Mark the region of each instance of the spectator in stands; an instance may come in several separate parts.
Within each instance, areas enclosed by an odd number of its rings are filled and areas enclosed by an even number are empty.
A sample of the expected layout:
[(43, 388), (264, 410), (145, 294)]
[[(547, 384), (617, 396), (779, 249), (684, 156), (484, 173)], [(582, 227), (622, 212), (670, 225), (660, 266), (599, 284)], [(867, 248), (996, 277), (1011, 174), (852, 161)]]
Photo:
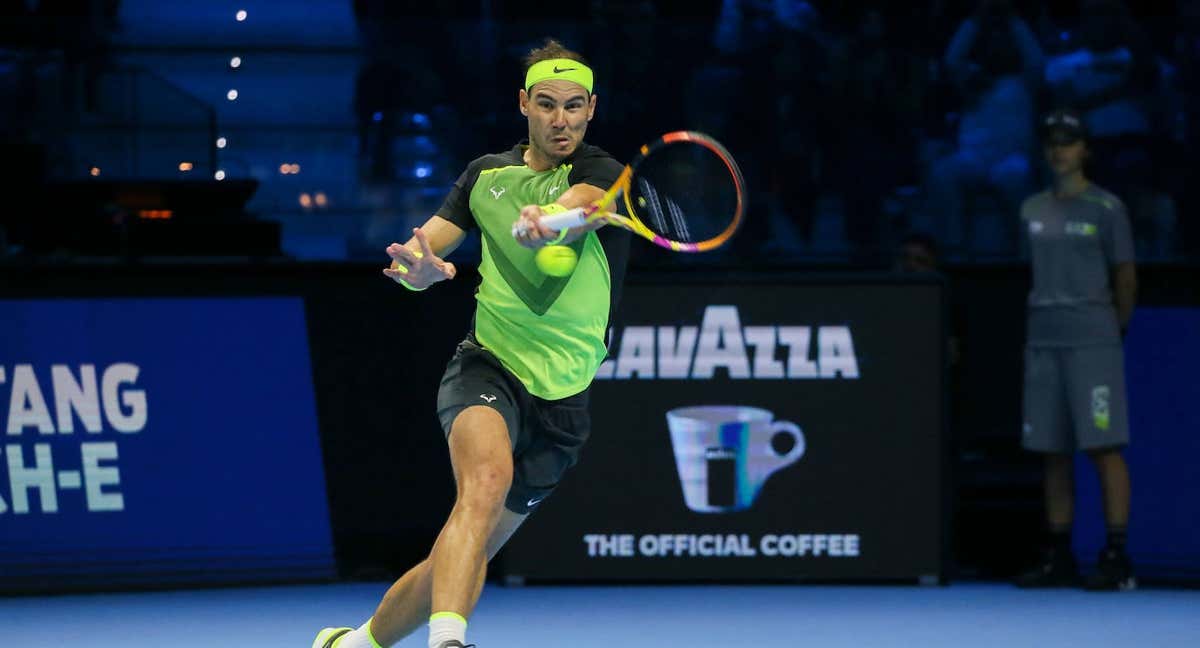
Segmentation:
[[(968, 396), (963, 391), (964, 382), (960, 379), (962, 352), (962, 344), (967, 319), (964, 304), (958, 299), (950, 278), (942, 274), (946, 287), (947, 325), (946, 357), (954, 379), (950, 381), (949, 388), (953, 391), (950, 406), (954, 413), (960, 409)], [(893, 272), (907, 275), (938, 274), (942, 273), (939, 247), (934, 237), (922, 232), (912, 232), (903, 238), (896, 252), (893, 264)], [(961, 445), (963, 439), (962, 435), (955, 435), (954, 442), (956, 446)]]
[[(1031, 161), (1036, 94), (1044, 63), (1043, 53), (1028, 25), (1015, 12), (1009, 0), (982, 0), (974, 14), (960, 25), (947, 48), (945, 59), (947, 73), (957, 86), (962, 103), (958, 125), (957, 150), (935, 164), (930, 179), (930, 192), (934, 209), (940, 211), (945, 243), (957, 246), (970, 246), (970, 197), (980, 191), (989, 191), (999, 198), (1004, 213), (1014, 213), (1022, 198), (1027, 195), (1032, 182)], [(1015, 226), (1010, 243), (1015, 248)]]
[[(662, 74), (663, 69), (677, 70), (695, 63), (694, 54), (666, 44), (658, 28), (660, 24), (655, 3), (648, 0), (594, 0), (591, 5), (591, 20), (586, 51), (595, 52), (589, 59), (597, 79), (612, 80), (596, 90), (606, 105), (606, 110), (596, 116), (605, 126), (603, 148), (624, 160), (651, 136), (679, 128), (678, 113), (684, 75)], [(622, 47), (612, 48), (614, 38), (622, 43)], [(655, 92), (647, 92), (647, 88), (654, 88)]]
[(750, 186), (757, 186), (750, 209), (767, 217), (749, 220), (736, 245), (757, 249), (768, 243), (784, 252), (794, 249), (797, 238), (809, 239), (818, 181), (818, 139), (823, 126), (815, 102), (826, 94), (827, 39), (814, 6), (801, 0), (754, 1), (750, 0), (724, 0), (714, 39), (719, 60), (699, 72), (690, 104), (703, 103), (696, 108), (714, 123), (716, 136), (726, 139), (733, 151), (762, 151), (762, 155), (740, 157)]
[(1170, 167), (1170, 179), (1168, 184), (1178, 205), (1178, 213), (1188, 215), (1179, 221), (1180, 237), (1180, 249), (1185, 255), (1192, 254), (1200, 256), (1200, 220), (1197, 216), (1200, 205), (1200, 189), (1192, 179), (1195, 170), (1200, 163), (1200, 66), (1200, 0), (1179, 0), (1178, 30), (1174, 43), (1174, 57), (1177, 68), (1175, 87), (1180, 100), (1178, 110), (1173, 119), (1172, 138), (1175, 157)]
[(847, 241), (851, 243), (853, 259), (865, 263), (884, 261), (881, 236), (883, 229), (884, 197), (899, 185), (917, 179), (912, 173), (916, 157), (916, 129), (922, 117), (924, 74), (922, 61), (895, 42), (895, 35), (881, 6), (864, 9), (854, 32), (834, 47), (831, 68), (831, 88), (825, 105), (828, 140), (829, 179), (841, 197)]
[(1148, 39), (1121, 0), (1084, 0), (1078, 35), (1067, 53), (1050, 58), (1046, 67), (1045, 77), (1058, 104), (1075, 106), (1083, 112), (1091, 138), (1095, 159), (1091, 172), (1097, 181), (1110, 187), (1128, 203), (1129, 197), (1120, 190), (1139, 169), (1148, 169), (1149, 138), (1154, 130), (1151, 117), (1157, 75), (1156, 64)]
[[(1119, 196), (1130, 207), (1135, 225), (1141, 219), (1154, 220), (1141, 206), (1153, 204), (1148, 195), (1153, 178), (1152, 154), (1156, 132), (1152, 115), (1156, 111), (1157, 65), (1149, 40), (1121, 0), (1083, 0), (1078, 34), (1065, 53), (1050, 59), (1044, 75), (1058, 104), (1075, 106), (1082, 111), (1092, 138), (1090, 144), (1094, 153), (1089, 172), (1096, 180)], [(1148, 231), (1140, 226), (1134, 230)]]

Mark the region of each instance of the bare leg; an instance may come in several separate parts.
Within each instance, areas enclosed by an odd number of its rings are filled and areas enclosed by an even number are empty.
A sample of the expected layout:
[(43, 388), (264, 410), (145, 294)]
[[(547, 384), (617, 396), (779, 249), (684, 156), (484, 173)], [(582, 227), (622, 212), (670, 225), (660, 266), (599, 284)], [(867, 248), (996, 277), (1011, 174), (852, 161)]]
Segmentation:
[[(412, 634), (426, 623), (432, 612), (432, 579), (431, 560), (427, 558), (412, 568), (391, 586), (376, 611), (371, 623), (372, 636), (383, 646), (389, 646)], [(493, 558), (528, 515), (514, 513), (505, 509), (501, 515), (500, 521), (488, 541), (488, 559)], [(478, 598), (484, 579), (480, 577), (474, 597)]]
[(1088, 453), (1097, 470), (1102, 487), (1106, 521), (1109, 529), (1126, 529), (1129, 520), (1131, 487), (1127, 464), (1119, 450), (1110, 449)]
[(457, 499), (450, 516), (435, 544), (432, 553), (433, 582), (432, 587), (433, 611), (450, 611), (468, 618), (477, 600), (477, 593), (486, 568), (487, 541), (498, 524), (513, 473), (512, 450), (506, 426), (499, 413), (487, 407), (476, 406), (464, 410), (453, 423), (450, 439), (450, 453), (457, 486)]
[(433, 611), (451, 611), (468, 617), (482, 591), (487, 563), (527, 517), (507, 510), (502, 506), (512, 479), (512, 452), (506, 426), (501, 416), (490, 408), (479, 406), (465, 409), (456, 419), (449, 438), (451, 458), (457, 486), (456, 503), (429, 556), (399, 579), (384, 596), (371, 622), (372, 635), (383, 646), (391, 645), (421, 627)]
[(1073, 483), (1073, 456), (1069, 454), (1049, 454), (1045, 456), (1044, 478), (1044, 500), (1048, 524), (1051, 532), (1064, 532), (1070, 530), (1073, 520), (1073, 506), (1074, 502)]

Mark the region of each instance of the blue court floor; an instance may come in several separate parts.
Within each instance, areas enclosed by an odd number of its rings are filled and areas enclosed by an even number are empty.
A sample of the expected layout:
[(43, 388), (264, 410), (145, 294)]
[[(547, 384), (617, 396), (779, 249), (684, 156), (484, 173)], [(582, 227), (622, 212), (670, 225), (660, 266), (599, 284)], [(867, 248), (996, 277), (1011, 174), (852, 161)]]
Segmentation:
[[(1200, 646), (1200, 591), (1146, 590), (1120, 594), (1091, 594), (1077, 591), (1023, 592), (1004, 585), (954, 585), (946, 588), (833, 586), (541, 587), (509, 588), (489, 586), (471, 624), (468, 638), (483, 648), (660, 648), (857, 647), (1118, 646), (1161, 647)], [(60, 646), (75, 648), (200, 647), (308, 648), (316, 631), (323, 625), (357, 625), (369, 616), (387, 584), (353, 584), (70, 596), (0, 598), (0, 645), (14, 648)], [(404, 648), (424, 648), (426, 639), (422, 632), (398, 645)]]

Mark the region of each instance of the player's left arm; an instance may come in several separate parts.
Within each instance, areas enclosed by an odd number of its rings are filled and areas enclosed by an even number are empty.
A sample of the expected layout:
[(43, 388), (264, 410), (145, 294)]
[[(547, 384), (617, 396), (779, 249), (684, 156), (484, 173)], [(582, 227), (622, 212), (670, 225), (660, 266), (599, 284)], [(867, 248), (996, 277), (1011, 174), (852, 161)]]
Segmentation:
[[(529, 205), (522, 208), (519, 219), (525, 229), (525, 234), (517, 236), (518, 243), (529, 248), (539, 248), (558, 238), (561, 232), (546, 227), (538, 222), (546, 213), (541, 205)], [(587, 183), (578, 183), (570, 187), (552, 203), (566, 210), (587, 206), (601, 199), (606, 191), (598, 187)], [(570, 229), (559, 244), (566, 245), (604, 225), (604, 219), (598, 219)]]
[(1137, 283), (1134, 255), (1134, 243), (1127, 211), (1123, 204), (1118, 199), (1112, 206), (1111, 214), (1112, 218), (1111, 225), (1107, 230), (1106, 253), (1112, 273), (1113, 298), (1117, 313), (1119, 326), (1122, 333), (1126, 331), (1132, 317), (1136, 301)]
[(1116, 265), (1113, 270), (1114, 299), (1121, 331), (1126, 330), (1132, 317), (1136, 301), (1137, 283), (1135, 264), (1131, 262), (1124, 262)]

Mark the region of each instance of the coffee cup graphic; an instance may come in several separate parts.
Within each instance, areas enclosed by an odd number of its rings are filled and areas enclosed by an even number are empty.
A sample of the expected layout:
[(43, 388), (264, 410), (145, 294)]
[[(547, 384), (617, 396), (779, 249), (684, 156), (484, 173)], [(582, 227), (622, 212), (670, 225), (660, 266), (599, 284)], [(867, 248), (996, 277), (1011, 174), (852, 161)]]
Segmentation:
[[(695, 406), (673, 409), (666, 414), (676, 463), (686, 504), (693, 511), (704, 513), (719, 513), (745, 510), (752, 506), (768, 477), (775, 472), (799, 460), (805, 453), (805, 437), (799, 425), (789, 421), (776, 421), (772, 412), (760, 408), (740, 406)], [(772, 442), (777, 435), (790, 435), (794, 442), (790, 450), (781, 454), (776, 451)]]

